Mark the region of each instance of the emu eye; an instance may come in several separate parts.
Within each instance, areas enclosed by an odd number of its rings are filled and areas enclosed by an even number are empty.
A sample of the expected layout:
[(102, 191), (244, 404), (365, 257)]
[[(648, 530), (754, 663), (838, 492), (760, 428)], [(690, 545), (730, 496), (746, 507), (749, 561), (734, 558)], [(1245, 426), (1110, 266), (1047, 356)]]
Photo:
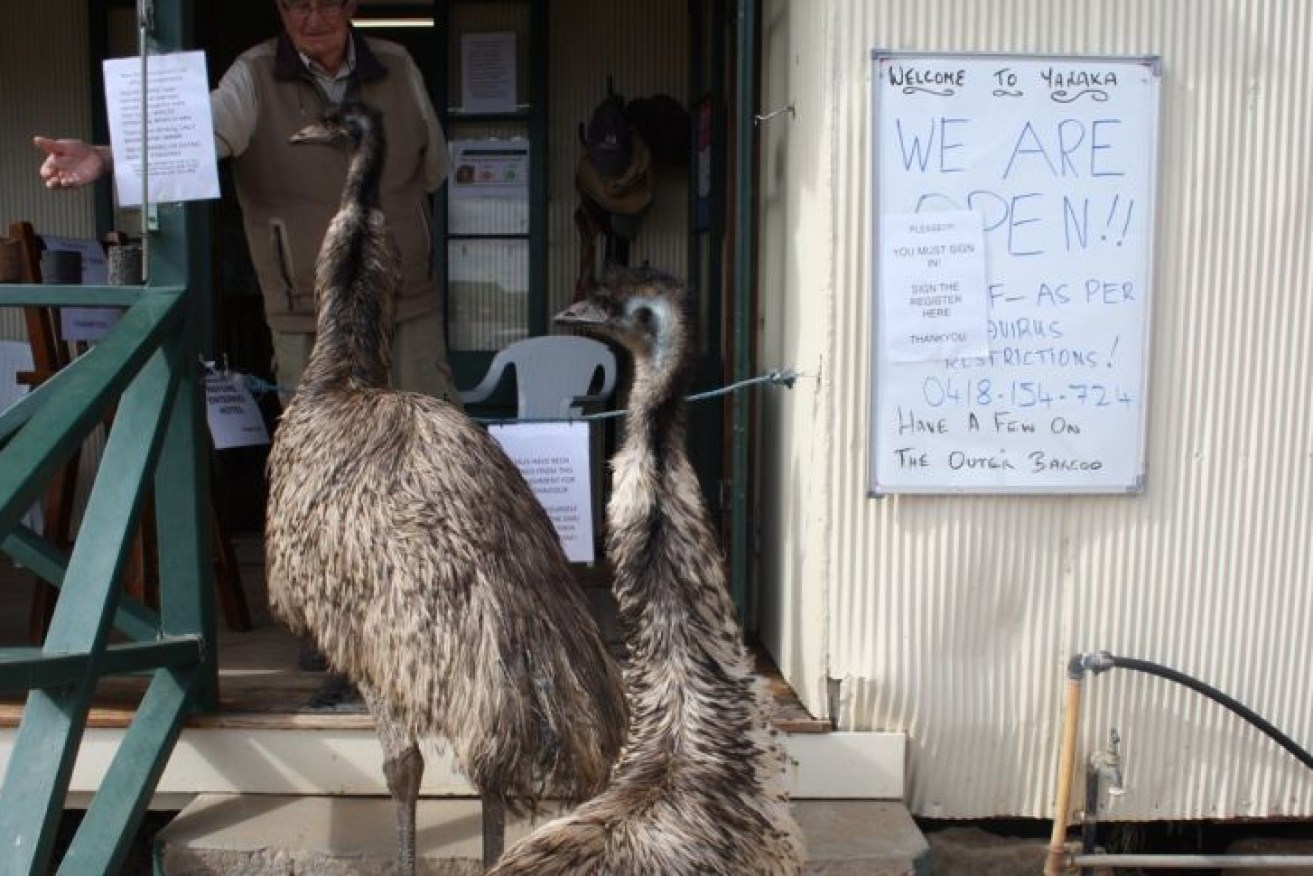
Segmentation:
[(633, 318), (637, 327), (645, 329), (650, 328), (655, 321), (655, 317), (651, 309), (647, 307), (638, 307), (633, 314)]

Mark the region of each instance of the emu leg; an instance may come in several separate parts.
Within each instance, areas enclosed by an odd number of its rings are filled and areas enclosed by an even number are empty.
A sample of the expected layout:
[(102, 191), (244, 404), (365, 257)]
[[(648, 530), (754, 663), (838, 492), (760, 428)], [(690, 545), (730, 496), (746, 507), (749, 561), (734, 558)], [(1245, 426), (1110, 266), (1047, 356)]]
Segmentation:
[(399, 851), (397, 876), (414, 876), (416, 864), (416, 811), (418, 791), (423, 772), (424, 762), (417, 745), (411, 743), (394, 756), (385, 756), (384, 770), (390, 792), (396, 802), (396, 821)]
[(384, 756), (383, 768), (388, 788), (396, 804), (396, 821), (398, 844), (397, 876), (414, 876), (416, 869), (416, 809), (418, 793), (424, 769), (424, 761), (417, 744), (393, 718), (387, 705), (373, 689), (361, 683), (358, 687), (374, 719)]
[(481, 799), (482, 810), (483, 861), (485, 870), (490, 868), (500, 857), (504, 848), (505, 814), (504, 805), (499, 797), (491, 794), (484, 794)]

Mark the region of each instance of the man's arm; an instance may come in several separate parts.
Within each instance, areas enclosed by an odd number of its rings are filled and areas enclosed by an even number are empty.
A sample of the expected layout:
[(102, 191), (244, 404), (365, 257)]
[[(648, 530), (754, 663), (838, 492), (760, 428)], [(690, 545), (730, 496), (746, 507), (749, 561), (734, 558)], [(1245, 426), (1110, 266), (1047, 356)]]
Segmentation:
[(428, 145), (425, 156), (425, 166), (426, 186), (429, 192), (436, 191), (447, 178), (449, 161), (447, 143), (429, 96), (421, 73), (411, 57), (407, 56), (405, 67), (419, 111), (428, 132)]
[(226, 71), (215, 90), (210, 93), (215, 140), (216, 157), (220, 159), (242, 154), (248, 146), (255, 130), (259, 110), (258, 99), (249, 67), (242, 58), (238, 58)]
[[(240, 154), (247, 148), (255, 126), (258, 107), (253, 82), (246, 64), (239, 59), (228, 70), (211, 96), (216, 152), (218, 159)], [(32, 142), (46, 155), (38, 172), (48, 188), (76, 188), (91, 184), (113, 170), (113, 156), (110, 146), (88, 144), (78, 139), (56, 139), (37, 135)]]

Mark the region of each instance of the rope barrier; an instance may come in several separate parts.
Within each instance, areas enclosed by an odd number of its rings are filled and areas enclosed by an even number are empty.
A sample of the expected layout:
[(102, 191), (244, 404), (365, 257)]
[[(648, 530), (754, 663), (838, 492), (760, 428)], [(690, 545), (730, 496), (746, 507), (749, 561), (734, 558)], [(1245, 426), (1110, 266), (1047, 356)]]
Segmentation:
[[(791, 390), (799, 375), (791, 369), (780, 370), (776, 369), (759, 376), (742, 380), (726, 386), (693, 394), (686, 397), (686, 401), (697, 402), (719, 397), (764, 383), (775, 385), (783, 385)], [(472, 417), (475, 421), (487, 425), (497, 425), (515, 423), (588, 422), (619, 418), (627, 415), (628, 411), (624, 409), (612, 410), (570, 417), (522, 418), (512, 417), (496, 418)]]
[(244, 374), (243, 377), (245, 385), (252, 395), (257, 397), (271, 393), (277, 393), (291, 396), (292, 391), (283, 386), (268, 382), (257, 376), (249, 374)]
[[(690, 402), (699, 402), (720, 397), (761, 384), (781, 385), (791, 390), (800, 374), (791, 369), (774, 369), (759, 376), (742, 380), (729, 385), (689, 395), (686, 400)], [(514, 423), (580, 422), (611, 419), (626, 416), (629, 411), (621, 409), (567, 417), (548, 418), (484, 417), (471, 417), (477, 422), (487, 425)], [(285, 387), (268, 382), (257, 376), (243, 375), (247, 389), (255, 396), (273, 392), (291, 394)]]

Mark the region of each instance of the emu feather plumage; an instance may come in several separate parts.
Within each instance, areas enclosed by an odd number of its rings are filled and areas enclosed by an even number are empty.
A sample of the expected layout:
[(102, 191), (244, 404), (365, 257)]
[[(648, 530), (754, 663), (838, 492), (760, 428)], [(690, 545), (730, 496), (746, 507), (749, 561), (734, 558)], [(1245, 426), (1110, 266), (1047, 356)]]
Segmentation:
[(693, 353), (681, 284), (653, 269), (615, 269), (606, 274), (599, 289), (557, 318), (624, 344), (633, 354), (634, 376), (624, 440), (613, 461), (613, 491), (608, 507), (607, 554), (613, 568), (621, 629), (631, 657), (624, 676), (630, 716), (625, 746), (606, 790), (561, 819), (547, 823), (507, 850), (492, 871), (493, 876), (571, 874), (575, 876), (675, 876), (796, 874), (803, 864), (802, 842), (785, 791), (786, 760), (771, 721), (773, 704), (753, 670), (725, 584), (722, 558), (686, 447), (685, 404)]
[(270, 490), (266, 527), (267, 573), (272, 610), (294, 631), (311, 635), (332, 666), (358, 684), (380, 729), (389, 789), (408, 812), (402, 816), (402, 871), (413, 871), (414, 801), (423, 764), (415, 741), (430, 735), (449, 740), (460, 768), (483, 795), (500, 798), (513, 810), (530, 807), (544, 794), (580, 800), (603, 787), (623, 734), (624, 708), (617, 674), (548, 518), (516, 467), (482, 428), (444, 400), (388, 388), (393, 300), (399, 275), (398, 256), (378, 203), (385, 148), (383, 118), (372, 108), (349, 103), (298, 134), (294, 142), (345, 144), (351, 163), (340, 206), (322, 246), (316, 274), (317, 336), (300, 385), (277, 426), (268, 464)]

